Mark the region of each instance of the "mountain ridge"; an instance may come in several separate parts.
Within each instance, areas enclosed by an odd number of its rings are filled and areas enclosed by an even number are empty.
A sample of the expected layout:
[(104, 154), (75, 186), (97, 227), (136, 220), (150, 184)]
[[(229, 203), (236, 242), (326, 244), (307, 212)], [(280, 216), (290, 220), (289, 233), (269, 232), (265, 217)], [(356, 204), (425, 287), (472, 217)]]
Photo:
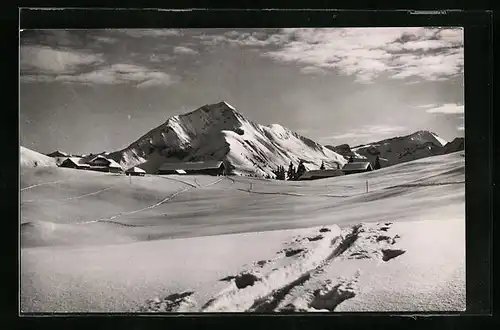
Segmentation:
[(382, 166), (384, 167), (422, 158), (444, 154), (464, 150), (464, 139), (459, 137), (454, 139), (451, 143), (439, 137), (435, 132), (420, 130), (410, 134), (389, 138), (374, 142), (359, 145), (351, 147), (347, 144), (343, 144), (336, 146), (327, 145), (325, 147), (337, 152), (348, 158), (352, 157), (358, 160), (365, 160), (374, 163), (378, 155)]

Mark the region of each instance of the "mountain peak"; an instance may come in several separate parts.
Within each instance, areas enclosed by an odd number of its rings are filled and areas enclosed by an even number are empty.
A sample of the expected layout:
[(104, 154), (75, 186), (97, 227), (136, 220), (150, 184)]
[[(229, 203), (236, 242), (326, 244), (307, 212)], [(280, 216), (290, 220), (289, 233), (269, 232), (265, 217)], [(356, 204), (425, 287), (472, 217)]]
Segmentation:
[(216, 103), (211, 104), (207, 104), (201, 107), (201, 108), (210, 109), (230, 109), (236, 112), (236, 111), (235, 107), (234, 107), (227, 102), (225, 101), (221, 101)]
[(431, 142), (435, 142), (432, 140), (434, 140), (439, 143), (437, 145), (442, 147), (443, 146), (447, 144), (448, 142), (437, 135), (437, 134), (427, 130), (420, 130), (412, 134), (410, 134), (410, 138), (413, 139), (425, 140)]
[(231, 105), (227, 102), (223, 100), (224, 101), (222, 101), (218, 103), (220, 106), (224, 106), (225, 104), (225, 106), (230, 108), (231, 109), (236, 111), (236, 109)]

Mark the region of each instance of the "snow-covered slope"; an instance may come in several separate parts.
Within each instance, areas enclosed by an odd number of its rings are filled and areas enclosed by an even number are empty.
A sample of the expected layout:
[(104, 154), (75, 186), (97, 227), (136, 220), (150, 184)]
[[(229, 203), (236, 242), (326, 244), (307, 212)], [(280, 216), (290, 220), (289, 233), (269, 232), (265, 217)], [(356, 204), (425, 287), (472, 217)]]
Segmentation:
[(247, 177), (165, 176), (128, 177), (107, 173), (59, 168), (23, 168), (20, 179), (20, 263), (20, 308), (24, 312), (132, 312), (152, 298), (159, 297), (145, 306), (147, 311), (181, 311), (170, 307), (181, 301), (181, 293), (188, 291), (198, 304), (192, 311), (289, 310), (364, 311), (456, 311), (465, 309), (465, 159), (462, 152), (411, 161), (375, 171), (313, 181), (278, 181)]
[(341, 166), (346, 163), (345, 158), (315, 142), (277, 124), (266, 126), (254, 123), (246, 119), (231, 106), (224, 101), (216, 104), (206, 105), (189, 113), (172, 117), (163, 124), (152, 130), (124, 149), (110, 154), (109, 157), (116, 160), (126, 169), (136, 165), (153, 174), (163, 162), (213, 160), (222, 160), (229, 166), (234, 174), (244, 175), (273, 176), (272, 172), (279, 165), (287, 166), (291, 161), (296, 167), (302, 159), (307, 169), (318, 169), (324, 161), (326, 168), (336, 168), (337, 164)]
[(396, 137), (351, 148), (347, 145), (342, 145), (335, 147), (327, 146), (332, 150), (337, 151), (347, 158), (351, 156), (355, 158), (365, 159), (373, 163), (378, 155), (382, 166), (387, 166), (427, 157), (448, 153), (453, 151), (446, 152), (444, 148), (447, 142), (434, 133), (427, 131), (419, 131), (406, 136)]
[(55, 159), (29, 149), (22, 146), (20, 146), (20, 165), (24, 167), (48, 166), (56, 166), (56, 162)]

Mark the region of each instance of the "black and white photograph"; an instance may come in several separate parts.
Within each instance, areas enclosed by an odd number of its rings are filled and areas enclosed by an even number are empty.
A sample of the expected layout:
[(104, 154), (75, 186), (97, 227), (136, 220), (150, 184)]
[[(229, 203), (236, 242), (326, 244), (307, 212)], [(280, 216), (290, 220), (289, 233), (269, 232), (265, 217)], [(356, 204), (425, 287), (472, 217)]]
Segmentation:
[(160, 29), (27, 29), (20, 31), (19, 50), (20, 72), (19, 124), (20, 162), (20, 313), (228, 313), (457, 312), (466, 310), (464, 44), (463, 27), (212, 28)]

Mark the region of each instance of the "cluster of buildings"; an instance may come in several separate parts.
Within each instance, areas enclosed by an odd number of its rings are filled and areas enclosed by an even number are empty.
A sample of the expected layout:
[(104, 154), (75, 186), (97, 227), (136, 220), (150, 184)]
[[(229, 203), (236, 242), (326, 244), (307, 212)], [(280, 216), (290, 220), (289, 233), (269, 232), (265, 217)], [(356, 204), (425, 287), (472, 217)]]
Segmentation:
[[(48, 155), (48, 156), (60, 159), (59, 163), (59, 167), (70, 168), (82, 170), (90, 170), (102, 172), (120, 173), (124, 173), (128, 175), (140, 176), (144, 176), (146, 172), (142, 169), (138, 167), (133, 167), (125, 170), (121, 165), (112, 159), (108, 158), (103, 155), (97, 155), (93, 157), (82, 155), (69, 155), (60, 151), (56, 151)], [(196, 162), (188, 162), (166, 163), (160, 166), (156, 172), (156, 174), (164, 175), (169, 174), (201, 174), (217, 176), (218, 175), (227, 175), (227, 168), (223, 161), (200, 161)]]
[(102, 172), (119, 173), (124, 173), (128, 175), (144, 176), (146, 172), (138, 167), (134, 167), (124, 170), (122, 166), (117, 162), (102, 155), (97, 155), (93, 157), (89, 157), (84, 155), (69, 155), (60, 151), (56, 151), (48, 155), (48, 156), (60, 159), (59, 167), (83, 170), (89, 170)]
[(169, 163), (165, 163), (157, 170), (156, 174), (192, 174), (219, 175), (227, 175), (227, 168), (223, 161), (200, 161), (198, 162), (189, 162)]
[[(142, 168), (134, 167), (124, 170), (121, 165), (112, 159), (110, 159), (101, 154), (90, 158), (84, 155), (80, 156), (73, 156), (57, 151), (47, 155), (63, 159), (59, 165), (61, 167), (102, 172), (119, 173), (124, 173), (128, 175), (142, 176), (146, 173)], [(181, 174), (200, 174), (216, 176), (228, 174), (228, 169), (226, 165), (223, 161), (199, 161), (197, 162), (187, 162), (165, 163), (160, 166), (156, 172), (158, 175)], [(312, 180), (365, 172), (372, 171), (373, 168), (370, 162), (361, 160), (347, 163), (344, 167), (336, 169), (323, 169), (306, 171), (298, 180)]]
[(333, 177), (351, 174), (359, 173), (368, 172), (373, 170), (371, 163), (367, 161), (356, 161), (354, 162), (350, 162), (346, 164), (340, 169), (334, 169), (314, 170), (306, 171), (298, 180), (312, 180)]

